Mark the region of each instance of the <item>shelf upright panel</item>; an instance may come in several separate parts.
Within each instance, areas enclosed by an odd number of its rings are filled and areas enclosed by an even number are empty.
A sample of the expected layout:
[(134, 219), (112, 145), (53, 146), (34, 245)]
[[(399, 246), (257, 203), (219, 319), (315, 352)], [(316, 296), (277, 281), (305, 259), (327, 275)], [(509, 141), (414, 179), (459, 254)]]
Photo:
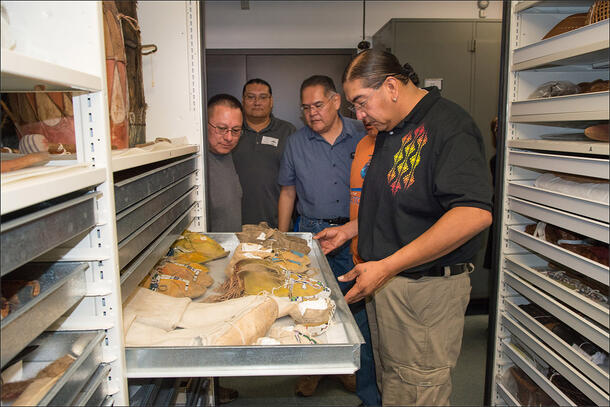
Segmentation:
[(560, 405), (574, 405), (572, 401), (522, 357), (509, 343), (513, 337), (527, 340), (535, 355), (549, 361), (570, 382), (599, 404), (608, 405), (608, 373), (524, 313), (518, 306), (530, 300), (608, 352), (608, 311), (606, 306), (563, 286), (535, 269), (552, 261), (608, 287), (609, 267), (524, 232), (525, 226), (535, 219), (608, 243), (608, 203), (570, 193), (552, 191), (536, 187), (535, 180), (544, 172), (556, 172), (605, 180), (609, 180), (608, 147), (605, 143), (567, 137), (573, 132), (609, 120), (608, 91), (534, 99), (526, 99), (544, 83), (553, 80), (564, 80), (576, 83), (608, 78), (608, 20), (588, 25), (547, 39), (542, 39), (558, 22), (575, 13), (586, 13), (593, 1), (546, 1), (512, 1), (504, 3), (502, 88), (503, 96), (499, 127), (502, 141), (498, 154), (496, 214), (495, 219), (497, 223), (495, 264), (494, 311), (490, 317), (494, 324), (490, 327), (485, 404), (520, 404), (516, 393), (502, 382), (502, 373), (513, 364), (518, 365)]
[[(94, 168), (102, 168), (105, 172), (105, 181), (95, 189), (101, 193), (101, 198), (97, 200), (98, 220), (96, 227), (89, 233), (88, 240), (92, 251), (98, 251), (97, 260), (90, 262), (92, 272), (88, 287), (87, 297), (58, 328), (63, 329), (105, 329), (105, 337), (102, 342), (103, 362), (109, 364), (110, 368), (105, 388), (117, 405), (128, 405), (129, 398), (126, 379), (125, 366), (120, 279), (118, 263), (118, 247), (115, 217), (109, 118), (109, 111), (107, 89), (102, 2), (96, 2), (96, 27), (95, 34), (97, 47), (91, 57), (99, 64), (102, 75), (103, 91), (73, 97), (75, 127), (82, 136), (77, 147), (80, 159)], [(93, 308), (95, 315), (90, 315)]]
[(206, 102), (204, 98), (205, 75), (202, 60), (204, 46), (203, 41), (203, 20), (200, 14), (202, 6), (199, 1), (185, 0), (172, 2), (138, 2), (138, 14), (141, 30), (142, 42), (157, 45), (158, 51), (148, 57), (144, 57), (142, 71), (147, 106), (147, 141), (154, 141), (156, 137), (177, 138), (184, 140), (186, 145), (199, 146), (198, 151), (202, 153), (202, 158), (197, 161), (197, 183), (201, 186), (197, 191), (197, 205), (191, 231), (206, 231), (205, 172), (205, 150), (202, 146), (206, 126), (204, 119)]

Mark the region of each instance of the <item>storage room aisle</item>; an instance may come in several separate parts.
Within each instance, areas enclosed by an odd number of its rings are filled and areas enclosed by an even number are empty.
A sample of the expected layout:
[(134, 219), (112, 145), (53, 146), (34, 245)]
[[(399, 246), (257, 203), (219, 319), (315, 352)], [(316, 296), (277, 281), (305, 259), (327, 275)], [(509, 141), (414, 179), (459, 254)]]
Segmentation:
[[(329, 377), (322, 380), (313, 396), (305, 398), (293, 395), (297, 376), (267, 376), (265, 377), (236, 377), (224, 378), (220, 380), (222, 386), (236, 389), (240, 392), (238, 399), (226, 405), (233, 407), (260, 406), (357, 406), (361, 403), (356, 395), (347, 391), (337, 379)], [(474, 314), (466, 316), (462, 349), (457, 365), (453, 373), (453, 391), (450, 404), (458, 406), (468, 406), (483, 405), (483, 400), (485, 377), (485, 365), (488, 330), (488, 314)]]

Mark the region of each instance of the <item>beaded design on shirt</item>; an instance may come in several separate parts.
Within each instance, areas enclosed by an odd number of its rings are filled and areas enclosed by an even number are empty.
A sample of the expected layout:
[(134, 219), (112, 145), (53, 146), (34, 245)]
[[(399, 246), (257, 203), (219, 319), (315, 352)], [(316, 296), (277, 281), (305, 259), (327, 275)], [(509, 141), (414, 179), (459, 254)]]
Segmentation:
[(421, 152), (428, 139), (427, 132), (423, 124), (408, 133), (402, 139), (402, 143), (400, 149), (395, 153), (393, 165), (387, 175), (387, 179), (393, 195), (402, 190), (407, 190), (415, 181), (415, 171), (421, 159)]

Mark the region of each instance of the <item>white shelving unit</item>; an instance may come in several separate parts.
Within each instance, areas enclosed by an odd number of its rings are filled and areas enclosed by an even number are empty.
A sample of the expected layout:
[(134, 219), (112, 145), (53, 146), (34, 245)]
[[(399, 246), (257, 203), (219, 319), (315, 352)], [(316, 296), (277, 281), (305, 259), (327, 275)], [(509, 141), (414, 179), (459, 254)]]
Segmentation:
[(609, 178), (608, 143), (585, 140), (575, 141), (571, 136), (596, 123), (607, 123), (609, 116), (608, 91), (537, 99), (530, 99), (530, 95), (543, 83), (554, 80), (566, 80), (575, 83), (608, 78), (608, 19), (543, 40), (543, 36), (557, 23), (571, 14), (587, 12), (593, 1), (514, 1), (506, 5), (505, 21), (507, 32), (504, 57), (507, 71), (505, 121), (502, 125), (505, 140), (503, 144), (503, 178), (501, 186), (501, 223), (498, 227), (499, 240), (496, 323), (490, 342), (491, 358), (488, 364), (488, 394), (492, 405), (520, 405), (518, 397), (503, 380), (503, 373), (509, 366), (516, 365), (559, 405), (577, 405), (570, 395), (554, 384), (535, 362), (514, 346), (518, 342), (539, 360), (551, 367), (597, 405), (609, 405), (609, 373), (529, 314), (521, 307), (534, 304), (607, 354), (609, 350), (609, 311), (607, 307), (538, 271), (551, 261), (569, 271), (602, 283), (608, 296), (609, 267), (525, 232), (526, 225), (541, 221), (608, 244), (608, 203), (535, 187), (534, 180), (547, 171), (595, 178), (607, 182)]
[[(81, 193), (93, 203), (91, 223), (84, 223), (86, 229), (51, 247), (40, 247), (35, 261), (59, 265), (80, 264), (53, 293), (39, 303), (47, 306), (51, 300), (64, 306), (46, 314), (36, 308), (18, 316), (24, 321), (12, 317), (10, 326), (3, 323), (3, 367), (20, 350), (26, 347), (29, 341), (21, 343), (14, 333), (24, 328), (35, 337), (45, 330), (57, 333), (60, 341), (66, 338), (59, 333), (89, 331), (104, 338), (89, 345), (99, 357), (97, 369), (82, 379), (82, 386), (69, 403), (129, 404), (122, 318), (122, 302), (129, 292), (122, 292), (119, 246), (115, 202), (115, 177), (122, 172), (152, 167), (192, 156), (196, 167), (192, 175), (189, 209), (173, 224), (180, 233), (188, 227), (198, 231), (205, 231), (203, 179), (203, 160), (200, 155), (203, 134), (202, 83), (199, 2), (139, 2), (138, 10), (143, 42), (157, 44), (159, 52), (144, 59), (145, 96), (148, 106), (147, 141), (154, 141), (156, 137), (170, 138), (176, 145), (165, 149), (146, 148), (128, 151), (112, 151), (110, 145), (102, 5), (100, 1), (50, 2), (3, 2), (8, 18), (10, 34), (16, 41), (13, 49), (1, 49), (1, 92), (30, 92), (42, 84), (44, 91), (72, 91), (77, 150), (76, 159), (52, 161), (44, 166), (1, 175), (1, 203), (3, 246), (6, 238), (15, 238), (15, 216), (19, 227), (22, 211), (31, 219), (44, 221), (49, 209), (38, 210), (36, 205), (65, 200)], [(165, 233), (140, 252), (130, 254), (141, 259), (149, 257), (156, 262), (169, 248)], [(2, 249), (3, 263), (20, 266), (29, 267), (30, 262), (10, 258)], [(30, 236), (43, 235), (45, 224), (40, 223), (27, 230)], [(36, 315), (36, 331), (26, 317)], [(9, 278), (13, 270), (2, 270), (2, 279)], [(69, 215), (83, 215), (80, 210)]]

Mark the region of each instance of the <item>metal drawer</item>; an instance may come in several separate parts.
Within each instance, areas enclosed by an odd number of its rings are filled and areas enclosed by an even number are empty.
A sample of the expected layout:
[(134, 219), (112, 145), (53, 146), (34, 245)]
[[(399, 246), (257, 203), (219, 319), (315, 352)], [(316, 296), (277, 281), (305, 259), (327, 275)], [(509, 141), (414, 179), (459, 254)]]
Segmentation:
[(146, 223), (153, 215), (159, 213), (196, 185), (195, 175), (192, 174), (184, 178), (161, 190), (135, 205), (122, 212), (116, 216), (117, 228), (117, 240), (121, 242), (140, 227)]
[(171, 226), (152, 243), (121, 273), (121, 293), (122, 301), (124, 301), (130, 296), (147, 274), (151, 271), (153, 267), (161, 257), (165, 256), (171, 246), (181, 234), (191, 223), (194, 218), (193, 210), (189, 210), (178, 218)]
[[(2, 344), (1, 351), (1, 363), (3, 367), (8, 362), (57, 319), (83, 298), (86, 291), (85, 271), (89, 266), (85, 263), (31, 263), (15, 271), (15, 279), (37, 280), (40, 286), (40, 294), (34, 297), (9, 314), (1, 323)], [(13, 279), (13, 273), (9, 276)]]
[(165, 230), (177, 219), (192, 207), (196, 202), (196, 187), (192, 189), (146, 223), (139, 229), (118, 245), (119, 255), (119, 269), (123, 268), (136, 257)]
[(196, 171), (197, 167), (197, 160), (201, 156), (195, 155), (149, 171), (115, 183), (114, 185), (115, 199), (115, 209), (117, 213), (155, 193), (187, 175)]
[[(313, 240), (311, 233), (290, 233), (307, 240), (312, 250), (309, 254), (312, 266), (321, 271), (317, 278), (323, 280), (331, 290), (331, 297), (335, 302), (337, 307), (332, 324), (327, 333), (329, 344), (302, 345), (186, 347), (127, 347), (126, 352), (127, 376), (131, 378), (177, 377), (294, 375), (313, 374), (339, 374), (352, 373), (360, 367), (360, 345), (363, 340), (351, 313), (340, 291), (338, 285), (318, 242)], [(227, 257), (206, 264), (215, 282), (207, 293), (212, 294), (213, 289), (222, 283), (226, 277), (224, 271), (232, 254)], [(207, 233), (226, 249), (233, 251), (239, 242), (234, 233)]]
[(72, 405), (77, 406), (101, 406), (106, 398), (105, 382), (111, 369), (110, 365), (102, 364), (97, 367), (95, 372), (83, 389), (77, 396)]
[(87, 194), (17, 218), (1, 224), (0, 229), (0, 245), (3, 253), (0, 259), (0, 269), (3, 276), (20, 266), (93, 227), (96, 223), (95, 214), (95, 198), (100, 193), (87, 193)]
[(76, 358), (73, 362), (38, 403), (38, 405), (56, 405), (60, 406), (71, 405), (83, 387), (91, 377), (102, 360), (102, 348), (101, 343), (105, 336), (104, 331), (74, 332), (45, 332), (31, 344), (38, 347), (23, 358), (23, 378), (25, 379), (33, 377), (46, 366), (66, 354), (70, 354)]

